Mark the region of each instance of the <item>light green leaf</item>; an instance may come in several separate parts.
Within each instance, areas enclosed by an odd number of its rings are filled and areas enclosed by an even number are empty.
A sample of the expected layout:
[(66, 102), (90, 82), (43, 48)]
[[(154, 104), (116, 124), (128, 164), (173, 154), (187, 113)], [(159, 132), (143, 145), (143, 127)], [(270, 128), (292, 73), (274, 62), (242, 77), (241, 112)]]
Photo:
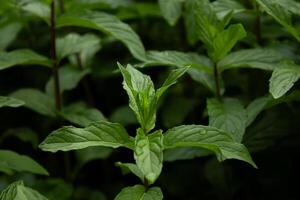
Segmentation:
[(183, 67), (185, 68), (181, 68), (174, 70), (171, 71), (168, 77), (163, 84), (157, 91), (156, 94), (158, 100), (164, 92), (170, 87), (175, 84), (176, 84), (177, 80), (178, 79), (186, 73), (186, 71), (190, 68), (188, 67)]
[(52, 117), (56, 117), (56, 113), (54, 101), (52, 97), (48, 96), (40, 91), (39, 90), (27, 88), (28, 89), (21, 89), (16, 91), (9, 95), (12, 97), (16, 98), (25, 102), (24, 106), (40, 114)]
[[(68, 91), (74, 89), (85, 76), (90, 73), (90, 69), (86, 69), (82, 70), (71, 66), (62, 66), (64, 67), (60, 67), (58, 72), (59, 74), (60, 92), (63, 93), (64, 91)], [(46, 86), (46, 93), (50, 96), (54, 96), (54, 80), (52, 76), (47, 83)]]
[(247, 162), (253, 166), (256, 167), (256, 166), (251, 157), (245, 146), (239, 143), (236, 143), (229, 134), (223, 131), (213, 127), (198, 125), (183, 125), (168, 130), (164, 135), (164, 149), (183, 147), (198, 147), (202, 148), (207, 149), (215, 153), (219, 161), (222, 161), (228, 159), (236, 159), (241, 160)]
[(72, 26), (76, 26), (90, 28), (102, 31), (114, 37), (124, 43), (135, 58), (141, 60), (145, 60), (145, 50), (143, 45), (138, 35), (134, 32), (130, 26), (124, 23), (114, 16), (106, 13), (93, 11), (84, 11), (86, 12), (71, 13), (67, 13), (61, 16), (57, 20), (57, 27)]
[(137, 165), (132, 163), (124, 163), (118, 162), (117, 161), (116, 166), (119, 166), (124, 174), (127, 174), (129, 172), (133, 173), (135, 175), (139, 178), (140, 178), (141, 181), (144, 182), (144, 176), (143, 172), (139, 169)]
[(137, 129), (137, 134), (135, 140), (135, 144), (134, 157), (136, 161), (137, 167), (141, 170), (149, 184), (153, 184), (160, 174), (162, 169), (163, 155), (163, 138), (162, 131), (160, 130), (156, 131), (153, 133), (148, 135), (144, 135), (143, 131), (141, 129)]
[(157, 1), (159, 2), (160, 9), (163, 16), (168, 22), (171, 26), (175, 25), (179, 18), (180, 18), (182, 11), (182, 4), (184, 0), (161, 0)]
[(70, 33), (65, 36), (61, 38), (58, 38), (56, 42), (57, 54), (58, 60), (60, 60), (68, 56), (76, 53), (80, 53), (87, 49), (97, 46), (99, 50), (100, 44), (100, 38), (95, 35), (91, 34), (80, 35), (76, 33)]
[(10, 97), (0, 96), (0, 108), (5, 107), (15, 107), (13, 108), (19, 107), (25, 104), (24, 103), (24, 102), (18, 99)]
[(51, 133), (39, 146), (43, 151), (56, 152), (60, 150), (63, 151), (67, 151), (86, 148), (86, 147), (97, 146), (110, 147), (114, 148), (123, 147), (132, 148), (132, 141), (130, 137), (124, 128), (120, 124), (103, 121), (99, 121), (91, 124), (85, 128), (78, 128), (71, 126), (66, 126), (59, 129)]
[(45, 175), (49, 175), (46, 169), (44, 168), (39, 164), (35, 161), (29, 157), (24, 155), (21, 155), (12, 151), (6, 150), (0, 150), (0, 171), (4, 172), (8, 172), (9, 171), (13, 173), (16, 172), (28, 172), (36, 174)]
[(23, 26), (19, 23), (15, 22), (12, 23), (6, 24), (1, 24), (0, 27), (0, 38), (5, 38), (5, 41), (4, 39), (0, 40), (0, 51), (4, 50), (14, 41), (22, 27)]
[(208, 99), (207, 102), (207, 106), (209, 118), (209, 125), (225, 131), (225, 132), (230, 133), (236, 142), (241, 142), (243, 138), (244, 133), (245, 133), (247, 118), (247, 113), (243, 106), (238, 99), (235, 99), (227, 98), (222, 100), (222, 102), (216, 99)]
[(102, 120), (106, 120), (104, 116), (98, 109), (94, 108), (89, 108), (85, 103), (81, 102), (76, 102), (78, 103), (74, 103), (66, 107), (64, 107), (61, 113), (62, 116), (67, 120), (75, 124), (80, 126), (85, 127), (92, 123), (93, 122)]
[(148, 191), (144, 186), (140, 185), (134, 185), (136, 186), (127, 187), (123, 189), (122, 190), (116, 197), (115, 200), (161, 200), (163, 199), (163, 195), (160, 188), (156, 187), (149, 188)]
[(253, 101), (248, 105), (246, 109), (247, 113), (247, 121), (246, 125), (248, 126), (252, 124), (252, 123), (256, 118), (259, 114), (260, 113), (265, 109), (267, 105), (272, 99), (270, 96), (268, 96), (264, 97), (258, 98)]
[(41, 1), (31, 0), (27, 1), (22, 1), (20, 4), (20, 8), (21, 6), (22, 10), (26, 11), (36, 16), (37, 16), (42, 19), (48, 24), (50, 24), (50, 6)]
[[(298, 30), (293, 26), (292, 21), (291, 12), (290, 14), (291, 7), (293, 7), (293, 11), (299, 7), (298, 3), (297, 6), (285, 6), (285, 3), (282, 4), (283, 1), (279, 0), (256, 0), (263, 9), (270, 15), (279, 23), (283, 26), (300, 42), (300, 35)], [(296, 10), (297, 13), (300, 13), (298, 12), (300, 11)], [(284, 0), (287, 1), (289, 0)], [(284, 8), (283, 6), (284, 4)]]
[(283, 62), (273, 71), (271, 79), (270, 78), (269, 90), (273, 97), (276, 99), (282, 96), (292, 88), (294, 84), (300, 77), (300, 66), (290, 62)]
[(212, 48), (208, 47), (209, 54), (210, 54), (212, 59), (216, 62), (220, 60), (225, 56), (228, 54), (238, 41), (246, 36), (246, 32), (242, 24), (236, 24), (230, 26), (225, 30), (216, 34), (215, 38), (213, 40)]
[(221, 72), (228, 69), (235, 68), (256, 68), (266, 70), (273, 70), (276, 66), (275, 62), (276, 63), (284, 59), (284, 56), (277, 51), (276, 51), (272, 49), (267, 49), (258, 48), (254, 49), (251, 49), (239, 50), (235, 52), (231, 53), (222, 59), (217, 65), (220, 72)]
[(222, 19), (231, 12), (233, 12), (233, 14), (239, 13), (245, 11), (246, 9), (242, 4), (237, 1), (233, 0), (217, 0), (212, 3), (214, 9), (219, 19)]
[(21, 181), (17, 181), (19, 182), (14, 182), (1, 192), (0, 197), (1, 200), (47, 200), (47, 198), (41, 195), (41, 194), (34, 190), (28, 187), (24, 186), (23, 182)]
[(16, 65), (39, 65), (49, 67), (51, 66), (51, 61), (47, 58), (36, 53), (28, 49), (19, 49), (21, 50), (16, 50), (9, 52), (0, 52), (0, 70), (6, 69), (7, 68), (12, 67)]
[(157, 97), (155, 93), (154, 85), (149, 76), (143, 74), (134, 68), (129, 64), (126, 69), (122, 65), (118, 64), (119, 68), (120, 69), (124, 79), (123, 86), (127, 93), (129, 97), (129, 104), (131, 108), (135, 113), (140, 124), (142, 128), (146, 133), (153, 129), (155, 125), (156, 117)]

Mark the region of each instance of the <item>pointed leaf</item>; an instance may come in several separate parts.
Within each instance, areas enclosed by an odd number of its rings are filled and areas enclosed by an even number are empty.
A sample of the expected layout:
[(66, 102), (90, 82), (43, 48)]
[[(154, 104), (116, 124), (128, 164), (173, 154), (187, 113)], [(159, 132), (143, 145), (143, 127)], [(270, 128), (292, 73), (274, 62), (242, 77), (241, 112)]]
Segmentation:
[(79, 53), (85, 50), (95, 46), (100, 47), (100, 39), (96, 35), (90, 34), (81, 35), (74, 33), (70, 33), (62, 38), (58, 38), (56, 42), (57, 54), (58, 60), (60, 60), (70, 55), (77, 53)]
[(225, 131), (225, 132), (230, 133), (236, 142), (241, 142), (243, 138), (244, 133), (245, 133), (247, 118), (247, 113), (242, 104), (236, 99), (231, 99), (227, 98), (220, 102), (219, 100), (215, 99), (208, 99), (207, 104), (208, 113), (209, 117), (209, 125)]
[(162, 169), (163, 155), (163, 138), (162, 131), (156, 131), (153, 133), (145, 136), (141, 129), (138, 129), (137, 134), (135, 141), (135, 145), (134, 156), (137, 165), (140, 170), (141, 170), (148, 182), (150, 184), (154, 183), (160, 174)]
[(1, 200), (47, 200), (47, 198), (41, 195), (41, 194), (34, 190), (28, 187), (24, 186), (23, 182), (22, 181), (18, 181), (11, 184), (5, 189), (1, 192), (0, 197)]
[(118, 162), (117, 161), (116, 166), (118, 166), (123, 170), (121, 171), (125, 174), (129, 172), (128, 171), (132, 173), (138, 177), (143, 183), (144, 181), (144, 176), (143, 172), (139, 169), (137, 165), (132, 163), (124, 163)]
[(6, 150), (0, 150), (0, 171), (5, 172), (9, 171), (14, 172), (28, 172), (36, 174), (45, 175), (49, 175), (46, 169), (44, 168), (39, 164), (35, 161), (29, 157), (24, 155), (21, 155), (12, 151)]
[(270, 96), (268, 96), (264, 97), (258, 98), (253, 101), (248, 105), (246, 109), (247, 113), (247, 121), (246, 125), (249, 126), (256, 118), (259, 114), (260, 113), (264, 110), (267, 105), (272, 99)]
[(26, 49), (19, 49), (21, 50), (16, 50), (9, 52), (0, 52), (0, 70), (6, 69), (7, 68), (12, 67), (16, 65), (39, 65), (49, 67), (51, 66), (51, 61), (47, 58), (36, 53), (30, 50)]
[(219, 19), (222, 19), (231, 12), (233, 12), (233, 14), (239, 13), (245, 11), (246, 9), (242, 4), (237, 1), (233, 0), (217, 0), (212, 3), (213, 7), (213, 8), (216, 12)]
[(236, 24), (230, 26), (225, 30), (216, 34), (216, 36), (213, 40), (213, 44), (212, 48), (208, 47), (209, 53), (214, 61), (218, 61), (228, 54), (238, 41), (246, 36), (246, 32), (242, 24)]
[(68, 151), (72, 150), (81, 149), (92, 146), (99, 146), (116, 148), (120, 147), (124, 147), (131, 148), (131, 140), (128, 134), (124, 128), (120, 124), (103, 121), (99, 121), (91, 124), (85, 128), (78, 128), (71, 126), (66, 126), (59, 129), (51, 133), (39, 146), (43, 151), (49, 151), (53, 152), (62, 151)]
[(228, 159), (236, 159), (241, 160), (247, 162), (253, 166), (256, 167), (255, 163), (253, 162), (251, 157), (244, 145), (235, 142), (229, 134), (223, 131), (216, 128), (206, 126), (198, 125), (183, 125), (168, 130), (164, 135), (164, 145), (165, 149), (183, 147), (199, 147), (210, 150), (215, 153), (219, 161), (222, 161)]
[(67, 13), (63, 15), (57, 19), (57, 27), (72, 26), (77, 26), (95, 29), (99, 30), (111, 35), (125, 44), (135, 58), (141, 60), (145, 60), (145, 50), (143, 45), (138, 35), (132, 30), (130, 26), (124, 23), (114, 16), (106, 13), (93, 11), (84, 11), (86, 12), (71, 13)]
[(30, 1), (25, 1), (21, 2), (20, 6), (22, 10), (26, 11), (42, 19), (49, 25), (50, 25), (50, 6), (45, 3), (41, 1), (36, 1), (32, 0)]
[(132, 110), (134, 111), (141, 126), (146, 133), (155, 127), (156, 116), (157, 98), (155, 92), (154, 86), (152, 81), (150, 77), (141, 73), (130, 65), (128, 65), (126, 69), (122, 65), (118, 64), (120, 70), (123, 76), (124, 81), (123, 82), (123, 86), (127, 93), (129, 97), (129, 104)]
[(15, 107), (13, 108), (18, 107), (24, 105), (25, 102), (22, 101), (18, 99), (10, 97), (0, 96), (0, 108), (5, 107)]
[(163, 199), (163, 195), (160, 188), (156, 187), (149, 188), (148, 191), (144, 186), (140, 185), (134, 185), (136, 186), (127, 187), (123, 189), (122, 190), (117, 196), (115, 199), (116, 200), (161, 200)]
[(22, 25), (21, 24), (17, 22), (12, 22), (14, 23), (8, 23), (10, 24), (5, 23), (0, 25), (0, 38), (5, 38), (5, 40), (0, 40), (0, 51), (4, 50), (14, 41), (22, 27)]
[(180, 18), (182, 11), (182, 4), (184, 0), (161, 0), (157, 1), (159, 2), (160, 9), (163, 16), (168, 22), (171, 26), (175, 25), (179, 18)]
[(297, 65), (293, 63), (287, 62), (283, 62), (285, 63), (282, 63), (273, 71), (272, 76), (270, 80), (269, 90), (272, 95), (276, 99), (282, 96), (292, 88), (294, 84), (300, 77), (300, 66)]
[(53, 98), (50, 97), (38, 90), (34, 89), (26, 88), (28, 89), (21, 89), (16, 91), (9, 95), (12, 97), (16, 98), (25, 102), (24, 106), (40, 114), (52, 117), (56, 117), (56, 111)]
[(255, 49), (251, 49), (239, 50), (235, 52), (231, 53), (225, 57), (217, 64), (218, 66), (219, 71), (223, 72), (222, 71), (233, 68), (256, 68), (266, 70), (272, 70), (277, 66), (274, 64), (284, 59), (284, 56), (277, 51), (276, 51), (272, 49), (267, 49), (257, 48)]

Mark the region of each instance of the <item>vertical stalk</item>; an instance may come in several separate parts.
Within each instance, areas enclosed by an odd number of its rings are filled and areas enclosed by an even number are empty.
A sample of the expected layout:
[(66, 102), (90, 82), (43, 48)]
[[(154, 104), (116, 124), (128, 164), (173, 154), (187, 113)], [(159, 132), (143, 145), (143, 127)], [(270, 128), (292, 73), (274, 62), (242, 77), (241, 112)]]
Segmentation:
[[(92, 106), (95, 106), (95, 100), (92, 92), (90, 86), (88, 77), (84, 77), (82, 81), (84, 89), (88, 103)], [(77, 63), (80, 69), (80, 70), (84, 70), (83, 69), (81, 58), (79, 53), (76, 53), (75, 55)]]
[(56, 39), (55, 20), (55, 0), (52, 0), (51, 5), (51, 57), (53, 62), (53, 66), (52, 70), (54, 81), (54, 89), (55, 101), (56, 109), (60, 111), (62, 107), (60, 91), (59, 76), (58, 70), (59, 66), (58, 59), (57, 61), (56, 46)]
[(65, 12), (64, 4), (64, 0), (59, 0), (59, 6), (61, 15), (62, 14)]
[(259, 7), (255, 1), (253, 4), (255, 12), (256, 12), (255, 27), (254, 25), (255, 30), (254, 33), (255, 31), (256, 40), (259, 45), (261, 45), (262, 41), (261, 32), (261, 18), (260, 14)]
[(213, 68), (214, 70), (214, 77), (216, 89), (216, 97), (219, 99), (217, 100), (221, 100), (221, 95), (220, 82), (219, 73), (217, 67), (217, 66), (215, 63)]

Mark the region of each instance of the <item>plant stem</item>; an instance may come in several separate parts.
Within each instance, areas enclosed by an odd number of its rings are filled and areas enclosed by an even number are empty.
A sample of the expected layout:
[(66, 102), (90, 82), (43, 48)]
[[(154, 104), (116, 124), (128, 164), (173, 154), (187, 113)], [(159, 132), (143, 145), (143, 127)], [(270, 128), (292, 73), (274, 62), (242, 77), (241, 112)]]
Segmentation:
[(255, 26), (255, 30), (254, 33), (255, 31), (256, 40), (259, 45), (261, 45), (262, 41), (261, 32), (261, 18), (260, 14), (259, 7), (256, 2), (253, 3), (254, 9), (256, 12)]
[(54, 81), (54, 89), (55, 101), (56, 109), (60, 111), (62, 107), (60, 90), (59, 75), (58, 71), (59, 65), (57, 58), (56, 51), (56, 39), (55, 20), (55, 0), (52, 0), (51, 5), (51, 57), (53, 62), (53, 66), (52, 70)]
[(215, 65), (214, 63), (214, 77), (216, 89), (215, 93), (216, 91), (216, 97), (219, 99), (217, 100), (221, 100), (221, 95), (220, 82), (219, 73), (217, 67), (216, 63)]
[[(88, 103), (92, 106), (95, 106), (95, 100), (92, 92), (90, 88), (91, 88), (89, 83), (89, 79), (86, 78), (88, 77), (84, 77), (83, 80), (83, 85), (84, 89), (87, 99)], [(84, 70), (83, 69), (81, 58), (79, 53), (77, 53), (75, 54), (77, 62), (77, 63), (80, 69), (80, 70)]]

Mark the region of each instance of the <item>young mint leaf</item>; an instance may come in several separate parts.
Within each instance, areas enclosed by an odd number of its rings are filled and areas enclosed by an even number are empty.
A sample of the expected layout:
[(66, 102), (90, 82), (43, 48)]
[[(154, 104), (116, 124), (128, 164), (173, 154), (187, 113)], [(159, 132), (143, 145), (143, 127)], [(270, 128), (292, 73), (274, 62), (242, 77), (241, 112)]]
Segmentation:
[(136, 186), (127, 187), (123, 189), (122, 190), (116, 197), (115, 200), (161, 200), (163, 199), (163, 195), (160, 188), (156, 187), (154, 187), (147, 189), (144, 186), (140, 185), (134, 185)]
[(168, 130), (164, 135), (164, 148), (166, 149), (184, 147), (198, 147), (202, 148), (207, 149), (215, 153), (219, 161), (222, 161), (228, 159), (236, 159), (244, 161), (250, 164), (254, 167), (256, 166), (251, 157), (245, 146), (239, 143), (235, 142), (229, 134), (219, 129), (213, 127), (198, 125), (182, 125)]
[(180, 17), (182, 12), (182, 4), (184, 0), (160, 0), (158, 1), (161, 12), (163, 16), (171, 26), (174, 26)]
[(0, 52), (0, 70), (1, 70), (18, 65), (39, 65), (49, 67), (51, 67), (51, 61), (47, 58), (32, 51), (33, 50), (25, 49), (18, 49), (20, 50), (16, 50), (9, 52)]
[(218, 62), (217, 67), (218, 65), (218, 70), (221, 72), (228, 69), (235, 68), (255, 68), (265, 70), (272, 70), (276, 67), (276, 63), (284, 59), (284, 56), (277, 51), (272, 49), (254, 48), (256, 49), (245, 49), (236, 51), (231, 53)]
[(207, 102), (207, 106), (209, 118), (209, 125), (225, 131), (225, 132), (230, 133), (236, 142), (241, 142), (243, 138), (244, 133), (245, 133), (247, 118), (247, 113), (243, 106), (238, 99), (231, 99), (227, 98), (222, 100), (222, 102), (216, 99), (208, 99)]
[(83, 11), (81, 12), (67, 13), (61, 16), (57, 20), (57, 27), (74, 26), (84, 27), (98, 30), (111, 35), (125, 44), (134, 57), (139, 60), (145, 60), (145, 50), (143, 45), (138, 35), (134, 32), (130, 26), (124, 23), (114, 16), (106, 13), (94, 11)]
[(24, 105), (25, 103), (24, 101), (14, 98), (10, 97), (0, 96), (0, 108), (5, 107), (18, 107)]
[(39, 164), (35, 161), (29, 157), (24, 155), (21, 155), (12, 151), (6, 150), (0, 150), (0, 171), (5, 172), (13, 173), (16, 172), (28, 172), (41, 175), (49, 175), (49, 174), (45, 168), (44, 168)]
[(124, 163), (118, 162), (117, 161), (116, 166), (119, 166), (122, 170), (123, 173), (126, 174), (129, 172), (133, 173), (135, 175), (139, 178), (140, 178), (141, 181), (144, 182), (144, 176), (143, 172), (139, 169), (137, 165), (132, 163)]
[(55, 117), (56, 115), (56, 111), (54, 102), (53, 98), (38, 90), (29, 88), (25, 88), (27, 89), (21, 89), (16, 91), (11, 94), (10, 95), (10, 96), (18, 99), (24, 102), (25, 102), (24, 106), (38, 113), (46, 116)]
[(235, 0), (217, 0), (212, 3), (214, 9), (219, 19), (223, 19), (231, 12), (233, 12), (233, 14), (239, 13), (244, 11), (247, 9), (241, 3)]
[(81, 102), (76, 102), (78, 103), (74, 103), (66, 107), (64, 107), (61, 113), (62, 117), (71, 122), (77, 125), (84, 127), (86, 127), (93, 122), (102, 120), (106, 120), (104, 116), (98, 109), (94, 108), (89, 108), (85, 103)]
[(78, 128), (71, 126), (66, 126), (59, 129), (51, 133), (39, 146), (43, 151), (56, 152), (60, 150), (63, 151), (67, 151), (86, 148), (86, 147), (97, 146), (109, 147), (114, 148), (123, 147), (132, 148), (132, 141), (130, 137), (124, 128), (120, 124), (102, 121), (91, 123), (91, 124), (85, 128)]
[(222, 59), (222, 58), (228, 54), (238, 41), (246, 36), (246, 32), (242, 24), (236, 24), (230, 26), (226, 29), (221, 32), (218, 32), (213, 40), (212, 47), (213, 48), (208, 47), (208, 52), (213, 60), (217, 62)]
[(154, 86), (149, 76), (143, 74), (134, 68), (129, 64), (126, 69), (122, 65), (118, 64), (120, 70), (122, 74), (124, 79), (123, 86), (127, 93), (129, 97), (129, 104), (131, 108), (135, 113), (138, 120), (143, 130), (147, 133), (154, 128), (156, 119), (157, 95), (156, 97)]
[(144, 175), (146, 180), (148, 181), (148, 184), (153, 184), (160, 174), (162, 169), (163, 155), (163, 138), (162, 131), (160, 130), (154, 132), (148, 135), (145, 135), (141, 129), (138, 129), (135, 141), (134, 157), (136, 161), (136, 163), (138, 167)]
[(290, 62), (283, 62), (277, 66), (273, 72), (270, 81), (269, 90), (273, 97), (276, 99), (282, 96), (293, 87), (294, 83), (300, 78), (300, 66)]
[[(300, 42), (300, 35), (298, 30), (293, 26), (292, 21), (291, 12), (290, 14), (291, 7), (293, 7), (292, 11), (293, 10), (300, 6), (297, 3), (297, 6), (295, 8), (295, 5), (291, 6), (286, 6), (286, 4), (281, 0), (256, 0), (259, 5), (270, 15), (279, 23), (283, 26)], [(291, 2), (290, 0), (285, 0), (283, 1), (287, 1)], [(298, 10), (295, 11), (298, 13)]]
[(61, 60), (66, 57), (76, 53), (80, 53), (89, 48), (97, 46), (99, 49), (100, 45), (100, 38), (95, 35), (91, 34), (80, 35), (76, 33), (70, 33), (65, 36), (57, 39), (56, 43), (57, 53), (58, 60)]
[(1, 200), (49, 200), (36, 191), (28, 187), (24, 186), (24, 184), (22, 181), (18, 181), (11, 184), (5, 189), (1, 192), (0, 197)]

